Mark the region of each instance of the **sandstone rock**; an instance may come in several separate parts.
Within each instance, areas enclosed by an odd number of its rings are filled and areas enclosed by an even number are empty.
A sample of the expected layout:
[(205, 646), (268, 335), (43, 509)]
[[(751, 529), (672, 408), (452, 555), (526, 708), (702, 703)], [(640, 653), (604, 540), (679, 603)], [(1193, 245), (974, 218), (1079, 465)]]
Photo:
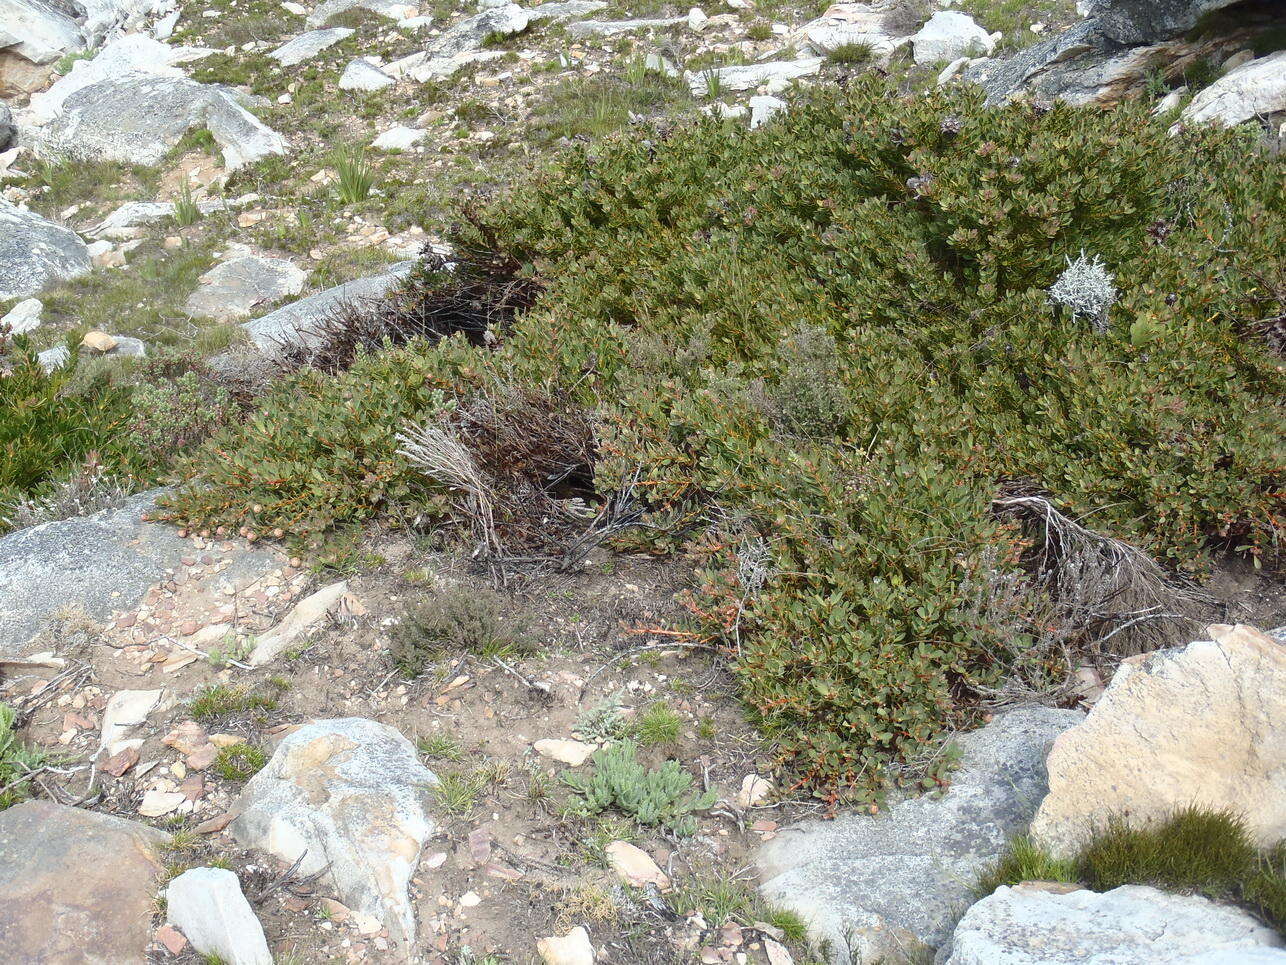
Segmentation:
[(104, 332), (98, 331), (90, 331), (84, 335), (81, 341), (81, 348), (96, 353), (109, 353), (118, 347), (119, 343), (117, 338)]
[(1050, 790), (1035, 815), (1030, 834), (1042, 845), (1059, 855), (1072, 855), (1100, 825), (1117, 816), (1142, 825), (1168, 816), (1177, 808), (1193, 804), (1242, 813), (1255, 840), (1266, 847), (1286, 836), (1286, 646), (1248, 626), (1207, 628), (1212, 639), (1125, 660), (1083, 723), (1059, 736), (1047, 757)]
[(41, 301), (35, 298), (28, 298), (19, 302), (6, 314), (0, 318), (0, 329), (13, 334), (26, 334), (40, 327), (43, 308)]
[(812, 821), (782, 830), (760, 850), (761, 893), (772, 906), (794, 911), (803, 917), (815, 942), (830, 941), (833, 962), (846, 964), (923, 955), (944, 942), (971, 900), (973, 883), (984, 866), (997, 857), (1015, 834), (1022, 832), (1046, 789), (1045, 754), (1051, 739), (1083, 719), (1079, 712), (1026, 707), (996, 716), (990, 724), (957, 740), (963, 758), (948, 791), (938, 799), (926, 796), (899, 801), (878, 816), (848, 813), (831, 822)]
[[(19, 654), (60, 609), (70, 606), (79, 607), (93, 620), (104, 622), (116, 611), (135, 607), (151, 587), (166, 577), (166, 571), (177, 569), (189, 549), (173, 527), (141, 520), (153, 506), (159, 490), (130, 498), (123, 507), (88, 516), (32, 527), (0, 537), (0, 656)], [(228, 582), (256, 579), (278, 564), (275, 556), (266, 550), (243, 548), (231, 555), (231, 564), (223, 575)]]
[(342, 74), (338, 83), (339, 89), (348, 90), (373, 91), (395, 84), (395, 79), (367, 61), (359, 58), (349, 63)]
[(27, 801), (0, 812), (0, 947), (7, 962), (114, 963), (142, 965), (147, 959), (156, 878), (163, 869), (156, 850), (169, 838), (162, 832), (122, 818), (41, 801)]
[(552, 21), (557, 22), (577, 19), (606, 8), (608, 4), (602, 0), (561, 0), (561, 2), (551, 2), (528, 8), (529, 21), (533, 23), (537, 22)]
[(166, 914), (168, 923), (179, 928), (197, 951), (208, 956), (216, 955), (228, 965), (272, 965), (273, 961), (261, 925), (243, 894), (236, 874), (229, 870), (205, 867), (186, 870), (170, 882), (166, 890)]
[(1224, 126), (1231, 126), (1252, 118), (1286, 112), (1286, 50), (1281, 50), (1260, 58), (1248, 61), (1234, 68), (1197, 93), (1181, 113), (1181, 121), (1185, 123), (1213, 123)]
[(341, 581), (322, 588), (299, 602), (277, 626), (259, 638), (247, 661), (252, 666), (261, 666), (273, 660), (304, 632), (316, 625), (338, 607), (348, 591), (347, 582)]
[(751, 114), (749, 126), (753, 129), (760, 126), (787, 107), (787, 103), (779, 98), (769, 95), (759, 95), (750, 97), (749, 102)]
[[(155, 224), (174, 214), (175, 206), (172, 202), (126, 202), (101, 222), (86, 233), (91, 237), (118, 240), (127, 240), (139, 237), (143, 234), (146, 226)], [(226, 202), (211, 200), (196, 203), (199, 212), (204, 215), (223, 209)]]
[(575, 767), (582, 765), (597, 750), (597, 745), (574, 740), (558, 739), (542, 739), (534, 742), (533, 749), (542, 756)]
[(306, 32), (292, 39), (269, 53), (269, 57), (285, 67), (293, 66), (313, 58), (323, 50), (355, 33), (352, 28), (332, 28)]
[(0, 0), (0, 96), (10, 97), (38, 90), (49, 75), (53, 64), (65, 55), (85, 48), (85, 39), (76, 21), (54, 6), (41, 0)]
[(389, 268), (387, 272), (375, 276), (346, 283), (288, 304), (262, 317), (243, 324), (254, 343), (265, 355), (275, 355), (284, 347), (310, 350), (320, 344), (318, 325), (327, 315), (343, 305), (353, 303), (359, 304), (378, 299), (410, 271), (413, 262), (402, 262)]
[(1091, 961), (1119, 965), (1151, 965), (1162, 962), (1208, 963), (1286, 963), (1280, 936), (1244, 911), (1215, 904), (1202, 897), (1168, 894), (1149, 887), (1127, 885), (1104, 893), (1026, 882), (1013, 888), (1002, 887), (970, 908), (957, 926), (949, 948), (937, 959), (950, 965), (1077, 965)]
[(966, 14), (951, 10), (937, 11), (912, 38), (914, 62), (921, 65), (952, 61), (961, 57), (977, 57), (989, 55), (996, 44), (990, 35)]
[(92, 267), (86, 244), (73, 232), (30, 211), (17, 208), (0, 197), (0, 301), (34, 295), (53, 283), (86, 274)]
[(396, 151), (408, 150), (427, 136), (427, 130), (412, 128), (404, 126), (398, 126), (385, 131), (375, 138), (371, 146), (375, 150)]
[(614, 21), (583, 21), (571, 23), (567, 28), (570, 36), (577, 38), (593, 36), (605, 37), (625, 33), (667, 28), (687, 23), (687, 17), (660, 18)]
[(35, 132), (34, 149), (39, 156), (49, 158), (93, 158), (156, 165), (190, 129), (208, 129), (222, 150), (224, 165), (231, 171), (273, 154), (287, 154), (287, 144), (281, 135), (267, 127), (243, 106), (240, 94), (226, 86), (201, 84), (183, 77), (159, 76), (133, 72), (101, 80), (75, 91), (63, 101), (59, 115)]
[(112, 756), (129, 747), (138, 748), (144, 741), (140, 738), (131, 739), (129, 735), (134, 728), (144, 723), (150, 714), (162, 707), (165, 700), (165, 691), (161, 689), (147, 690), (124, 690), (116, 692), (108, 701), (103, 714), (100, 738), (100, 752), (106, 756)]
[(625, 841), (615, 841), (606, 846), (605, 852), (610, 867), (626, 884), (640, 888), (650, 884), (662, 890), (669, 889), (671, 882), (669, 876), (664, 873), (650, 856), (641, 849)]
[(419, 10), (417, 5), (406, 0), (323, 0), (307, 18), (306, 22), (309, 27), (323, 27), (331, 18), (349, 10), (360, 9), (369, 11), (393, 20), (401, 20), (417, 16)]
[(884, 61), (900, 46), (908, 41), (908, 35), (914, 31), (915, 25), (897, 5), (869, 5), (864, 3), (842, 2), (833, 4), (819, 17), (807, 23), (790, 37), (797, 45), (817, 55), (825, 55), (847, 45), (860, 44), (869, 47), (874, 58)]
[(307, 274), (287, 259), (261, 256), (238, 248), (229, 259), (220, 263), (199, 278), (199, 287), (188, 297), (185, 308), (189, 315), (223, 321), (248, 318), (256, 307), (277, 302), (287, 297), (297, 295), (304, 289)]
[(585, 927), (577, 926), (564, 936), (553, 936), (540, 939), (537, 943), (537, 951), (544, 965), (592, 965), (597, 958)]
[(711, 76), (717, 76), (720, 90), (733, 91), (752, 90), (764, 85), (771, 91), (784, 89), (793, 80), (818, 73), (823, 62), (822, 58), (815, 57), (798, 60), (723, 67), (701, 72), (686, 72), (685, 77), (694, 96), (703, 97), (709, 93), (708, 83)]
[(214, 52), (206, 48), (172, 47), (139, 33), (122, 37), (108, 44), (91, 59), (75, 61), (69, 73), (58, 80), (47, 90), (33, 96), (26, 110), (21, 112), (20, 119), (25, 125), (43, 125), (55, 119), (62, 111), (64, 103), (75, 93), (100, 81), (136, 74), (175, 77), (185, 76), (177, 65), (205, 57)]
[(290, 864), (301, 858), (300, 873), (306, 876), (328, 868), (321, 881), (334, 886), (338, 898), (361, 918), (384, 924), (395, 942), (412, 944), (416, 926), (408, 889), (424, 841), (435, 831), (426, 809), (436, 777), (420, 763), (412, 744), (394, 728), (361, 718), (312, 721), (285, 737), (266, 766), (250, 782), (234, 806), (229, 832), (244, 846), (264, 849)]

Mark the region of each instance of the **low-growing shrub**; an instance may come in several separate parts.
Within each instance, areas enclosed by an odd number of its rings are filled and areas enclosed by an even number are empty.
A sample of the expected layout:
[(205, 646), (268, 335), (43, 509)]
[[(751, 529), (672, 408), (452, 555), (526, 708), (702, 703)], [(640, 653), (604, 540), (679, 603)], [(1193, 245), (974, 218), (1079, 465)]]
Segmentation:
[(37, 769), (47, 762), (47, 756), (38, 749), (27, 746), (18, 738), (15, 727), (17, 713), (9, 706), (0, 702), (0, 812), (24, 799), (31, 790), (31, 782), (24, 777)]
[(392, 631), (391, 658), (398, 671), (408, 677), (419, 676), (437, 657), (450, 652), (470, 654), (482, 658), (506, 657), (531, 650), (531, 644), (526, 635), (526, 620), (506, 598), (482, 585), (448, 587), (407, 608)]
[(639, 824), (665, 827), (681, 837), (695, 833), (696, 825), (693, 812), (705, 810), (714, 804), (717, 796), (714, 791), (699, 794), (692, 791), (693, 779), (676, 761), (668, 760), (658, 767), (648, 768), (636, 759), (637, 746), (633, 741), (625, 740), (610, 745), (595, 752), (592, 758), (593, 771), (585, 775), (569, 771), (563, 773), (564, 780), (579, 796), (572, 810), (583, 815), (596, 814), (613, 807), (634, 818)]
[[(1233, 550), (1272, 564), (1281, 542), (1283, 380), (1254, 325), (1285, 310), (1265, 260), (1286, 249), (1286, 188), (1277, 162), (1236, 131), (1195, 130), (1173, 136), (1139, 104), (1107, 111), (1020, 104), (986, 108), (978, 91), (948, 88), (904, 98), (876, 78), (858, 77), (844, 89), (812, 91), (773, 124), (750, 131), (706, 119), (581, 147), (466, 218), (451, 242), (458, 251), (493, 250), (540, 283), (539, 297), (492, 346), (468, 346), (460, 337), (368, 357), (332, 380), (306, 373), (270, 395), (261, 416), (209, 443), (192, 471), (201, 481), (174, 501), (176, 518), (203, 526), (318, 527), (410, 506), (443, 508), (455, 485), (409, 474), (390, 438), (404, 420), (448, 426), (439, 387), (468, 404), (503, 387), (557, 400), (562, 411), (592, 414), (594, 486), (585, 498), (607, 500), (627, 479), (647, 515), (622, 544), (657, 552), (687, 547), (704, 565), (687, 603), (695, 635), (730, 654), (752, 715), (807, 784), (872, 799), (895, 778), (943, 779), (911, 767), (947, 730), (976, 723), (983, 701), (1048, 632), (1038, 592), (1006, 596), (1007, 614), (979, 605), (980, 589), (1023, 579), (1035, 536), (993, 511), (997, 495), (1019, 483), (1073, 521), (1092, 515), (1094, 531), (1136, 545), (1168, 565), (1199, 571), (1213, 552)], [(1082, 250), (1099, 258), (1117, 293), (1099, 332), (1050, 302), (1049, 289)], [(752, 538), (767, 548), (766, 579), (747, 584), (738, 549)], [(1118, 613), (1080, 632), (1089, 651), (1130, 618)]]

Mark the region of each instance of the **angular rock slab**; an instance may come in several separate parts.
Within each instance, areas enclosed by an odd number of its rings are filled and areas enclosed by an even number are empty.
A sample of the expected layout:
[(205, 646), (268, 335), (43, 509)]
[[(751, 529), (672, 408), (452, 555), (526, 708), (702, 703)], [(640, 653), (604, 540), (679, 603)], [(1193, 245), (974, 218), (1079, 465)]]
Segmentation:
[(1255, 117), (1270, 115), (1286, 111), (1286, 49), (1245, 63), (1233, 69), (1196, 94), (1180, 115), (1183, 122), (1190, 123), (1214, 123), (1224, 126), (1231, 126)]
[(1240, 909), (1218, 905), (1202, 897), (1168, 894), (1149, 887), (1128, 885), (1103, 893), (1049, 883), (1025, 883), (1012, 887), (1002, 887), (970, 908), (958, 925), (950, 945), (937, 960), (948, 965), (1072, 965), (1099, 963), (1114, 965), (1154, 965), (1165, 962), (1214, 965), (1250, 965), (1286, 962), (1280, 936)]
[(705, 71), (684, 73), (693, 96), (703, 97), (709, 93), (709, 82), (712, 76), (716, 77), (721, 91), (744, 91), (766, 86), (769, 92), (784, 90), (794, 79), (817, 74), (823, 62), (822, 58), (814, 57), (798, 60), (723, 67)]
[(304, 289), (307, 274), (287, 259), (244, 254), (220, 263), (200, 277), (199, 286), (186, 301), (185, 310), (189, 315), (221, 321), (249, 318), (254, 308), (279, 301), (284, 298), (297, 295)]
[(228, 965), (272, 965), (273, 961), (260, 923), (243, 893), (235, 873), (225, 869), (202, 867), (185, 871), (170, 882), (166, 890), (166, 906), (167, 922), (181, 930), (197, 951), (207, 956), (216, 955)]
[(285, 138), (262, 123), (241, 104), (239, 95), (229, 87), (197, 83), (184, 77), (160, 76), (134, 72), (108, 78), (79, 89), (64, 100), (59, 115), (37, 131), (33, 146), (38, 156), (107, 159), (156, 166), (189, 130), (207, 128), (221, 148), (225, 166), (232, 171), (273, 154), (287, 154)]
[(145, 963), (151, 932), (156, 880), (163, 868), (156, 852), (169, 835), (133, 821), (45, 801), (27, 801), (0, 812), (0, 952), (5, 962), (112, 963)]
[(1031, 825), (1032, 838), (1058, 856), (1071, 856), (1106, 822), (1121, 817), (1138, 826), (1168, 817), (1175, 809), (1193, 805), (1241, 813), (1256, 843), (1267, 848), (1286, 836), (1286, 645), (1248, 626), (1215, 625), (1206, 629), (1213, 639), (1126, 659), (1083, 723), (1058, 737), (1047, 760), (1050, 788)]
[(982, 57), (990, 54), (995, 45), (989, 33), (981, 27), (968, 15), (955, 10), (943, 10), (935, 13), (912, 38), (914, 60), (917, 65), (927, 65), (939, 62), (949, 62), (961, 57)]
[(362, 921), (374, 921), (388, 928), (393, 941), (414, 942), (415, 922), (408, 887), (423, 844), (436, 828), (426, 809), (437, 777), (420, 763), (414, 747), (401, 733), (383, 724), (360, 718), (344, 718), (307, 723), (281, 741), (268, 764), (251, 780), (234, 806), (229, 832), (244, 846), (264, 849), (290, 864), (301, 858), (300, 873), (307, 876), (329, 867), (323, 880), (332, 883), (340, 900)]
[(269, 57), (283, 66), (293, 66), (313, 58), (323, 50), (355, 33), (352, 28), (332, 28), (306, 32), (296, 37), (269, 53)]
[[(0, 536), (0, 656), (20, 654), (61, 608), (79, 605), (93, 620), (104, 621), (115, 611), (134, 607), (151, 587), (165, 578), (166, 570), (178, 567), (190, 548), (170, 525), (142, 521), (142, 515), (154, 506), (158, 490), (130, 498), (123, 507), (84, 517), (43, 524)], [(223, 577), (230, 583), (257, 578), (281, 563), (271, 551), (239, 547)]]
[(60, 78), (46, 90), (33, 96), (26, 110), (21, 112), (20, 119), (25, 125), (44, 125), (60, 114), (67, 99), (76, 92), (100, 81), (135, 73), (151, 74), (157, 76), (184, 77), (177, 65), (202, 58), (215, 52), (206, 48), (171, 46), (141, 34), (132, 34), (117, 39), (108, 44), (92, 58), (75, 61), (69, 73)]
[(86, 244), (72, 231), (47, 220), (34, 212), (20, 209), (0, 198), (0, 300), (32, 296), (54, 283), (83, 275), (91, 270), (91, 259)]
[(379, 299), (399, 281), (409, 273), (414, 263), (409, 261), (396, 264), (383, 274), (346, 283), (296, 301), (243, 325), (258, 349), (266, 355), (275, 356), (285, 349), (298, 349), (309, 350), (317, 348), (321, 340), (319, 326), (329, 314), (346, 305), (359, 305)]
[(924, 796), (900, 801), (878, 816), (850, 813), (830, 822), (811, 821), (782, 830), (759, 852), (760, 890), (770, 905), (798, 912), (804, 919), (815, 942), (830, 942), (833, 962), (843, 965), (925, 955), (945, 941), (972, 898), (972, 886), (985, 865), (996, 858), (1014, 835), (1023, 832), (1046, 789), (1045, 755), (1051, 740), (1082, 720), (1080, 712), (1025, 707), (996, 716), (987, 726), (957, 739), (963, 757), (948, 791), (939, 798)]
[(396, 80), (366, 60), (359, 58), (349, 63), (343, 72), (338, 83), (339, 90), (345, 90), (375, 91), (394, 84)]
[(79, 25), (61, 10), (41, 0), (0, 0), (0, 96), (14, 96), (38, 90), (48, 79), (54, 63), (65, 55), (84, 48), (85, 40)]

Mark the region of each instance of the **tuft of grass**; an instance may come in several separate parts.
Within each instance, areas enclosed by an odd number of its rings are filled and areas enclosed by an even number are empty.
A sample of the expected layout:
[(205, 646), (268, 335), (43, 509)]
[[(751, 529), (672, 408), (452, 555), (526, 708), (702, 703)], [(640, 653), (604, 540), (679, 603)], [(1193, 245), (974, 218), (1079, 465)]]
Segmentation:
[(1110, 821), (1071, 859), (1056, 859), (1024, 836), (1014, 839), (1004, 854), (982, 873), (975, 890), (980, 896), (990, 894), (1002, 885), (1039, 880), (1080, 883), (1096, 891), (1106, 891), (1128, 884), (1148, 885), (1169, 892), (1201, 895), (1215, 901), (1234, 902), (1258, 915), (1271, 926), (1286, 934), (1286, 840), (1261, 853), (1252, 842), (1243, 819), (1235, 814), (1192, 807), (1180, 808), (1166, 821), (1144, 827), (1131, 827), (1123, 820)]
[(986, 869), (975, 886), (978, 897), (989, 895), (1002, 885), (1010, 885), (1025, 881), (1040, 881), (1071, 882), (1076, 881), (1074, 861), (1054, 858), (1037, 846), (1025, 835), (1014, 839), (1004, 853)]
[(0, 812), (24, 799), (30, 790), (30, 781), (23, 777), (44, 765), (49, 759), (45, 753), (20, 741), (16, 733), (16, 710), (0, 702), (0, 790)]
[(420, 737), (417, 741), (417, 749), (420, 755), (428, 759), (455, 762), (459, 761), (463, 756), (463, 751), (458, 741), (454, 738), (445, 734), (434, 734)]
[(860, 43), (846, 43), (838, 46), (828, 54), (826, 58), (828, 62), (841, 65), (858, 65), (870, 62), (873, 52), (870, 44)]
[(364, 148), (357, 146), (350, 146), (336, 151), (332, 161), (338, 180), (336, 185), (337, 195), (341, 203), (346, 205), (360, 203), (368, 198), (375, 184), (374, 170), (366, 157)]
[(665, 701), (658, 701), (651, 704), (633, 724), (634, 737), (641, 746), (672, 744), (678, 740), (683, 719)]
[(267, 762), (267, 756), (261, 748), (248, 743), (240, 743), (220, 749), (213, 764), (214, 769), (224, 780), (240, 783), (247, 781), (262, 769)]
[(201, 212), (197, 204), (194, 200), (190, 184), (185, 180), (182, 186), (179, 199), (174, 202), (173, 221), (180, 228), (186, 228), (196, 223), (201, 217)]
[(196, 721), (205, 722), (217, 720), (241, 713), (272, 710), (277, 708), (279, 701), (277, 695), (249, 691), (244, 688), (221, 685), (210, 685), (198, 691), (189, 703), (188, 712)]
[(438, 809), (446, 814), (463, 816), (472, 813), (477, 804), (478, 799), (485, 785), (480, 776), (474, 773), (450, 773), (440, 776), (439, 782), (434, 789), (435, 804)]

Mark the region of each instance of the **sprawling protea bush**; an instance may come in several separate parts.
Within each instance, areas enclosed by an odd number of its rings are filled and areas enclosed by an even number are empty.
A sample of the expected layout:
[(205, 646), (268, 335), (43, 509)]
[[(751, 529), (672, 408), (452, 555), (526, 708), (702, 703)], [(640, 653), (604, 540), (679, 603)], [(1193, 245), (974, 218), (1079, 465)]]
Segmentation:
[[(413, 490), (387, 488), (385, 467), (402, 421), (434, 419), (440, 395), (401, 389), (391, 410), (367, 405), (373, 375), (455, 386), (459, 396), (527, 386), (593, 414), (598, 492), (605, 497), (626, 478), (652, 526), (633, 538), (702, 555), (708, 572), (688, 600), (696, 631), (733, 655), (749, 708), (807, 782), (873, 794), (947, 730), (975, 720), (980, 700), (1044, 632), (1039, 601), (1017, 591), (996, 602), (1032, 545), (991, 506), (999, 490), (1039, 493), (1061, 512), (1144, 548), (1175, 568), (1200, 568), (1213, 550), (1240, 552), (1270, 563), (1280, 535), (1282, 384), (1279, 362), (1253, 333), (1255, 321), (1283, 311), (1286, 191), (1280, 164), (1235, 132), (1199, 131), (1172, 138), (1141, 110), (987, 108), (967, 90), (899, 98), (874, 81), (818, 94), (754, 132), (710, 122), (583, 147), (473, 217), (455, 240), (463, 250), (499, 249), (543, 288), (534, 305), (478, 348), (456, 339), (421, 348), (427, 364), (369, 367), (323, 410), (346, 427), (316, 480), (286, 457), (313, 428), (287, 411), (298, 388), (271, 398), (277, 414), (221, 436), (194, 465), (202, 480), (174, 503), (177, 517), (237, 526), (275, 497), (284, 519), (330, 519), (344, 506), (367, 512), (360, 480), (371, 479), (372, 502)], [(1110, 266), (1116, 291), (1108, 328), (1072, 324), (1049, 290), (1083, 250)], [(744, 586), (743, 546), (766, 546), (765, 578)], [(312, 384), (297, 404), (315, 409), (320, 389)], [(309, 515), (310, 492), (326, 500), (327, 512)]]

